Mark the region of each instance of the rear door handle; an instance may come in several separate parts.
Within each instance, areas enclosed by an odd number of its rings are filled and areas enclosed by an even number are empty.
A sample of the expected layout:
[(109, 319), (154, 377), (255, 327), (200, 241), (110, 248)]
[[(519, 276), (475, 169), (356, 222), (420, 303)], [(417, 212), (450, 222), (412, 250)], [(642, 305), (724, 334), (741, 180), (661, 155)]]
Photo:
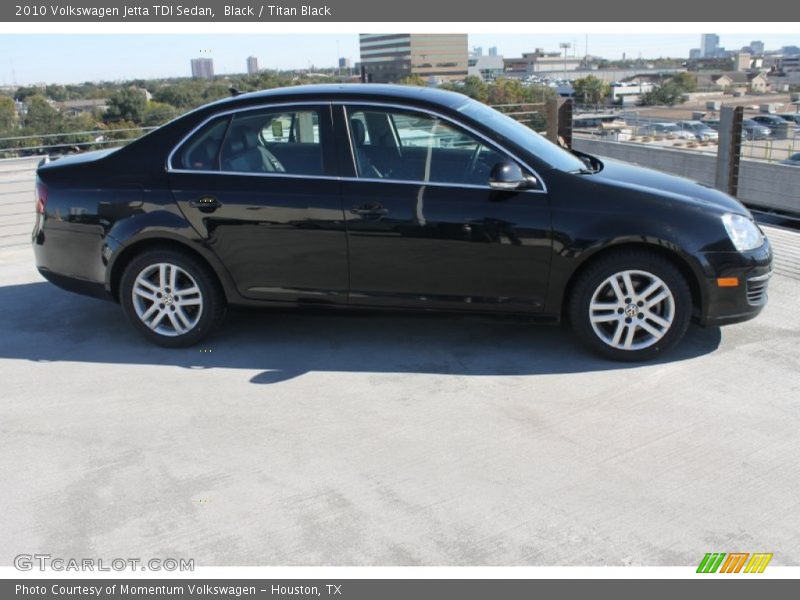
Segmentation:
[(205, 212), (209, 213), (214, 211), (222, 205), (215, 197), (211, 196), (204, 196), (197, 199), (193, 200), (189, 203), (191, 207), (199, 209), (201, 212)]

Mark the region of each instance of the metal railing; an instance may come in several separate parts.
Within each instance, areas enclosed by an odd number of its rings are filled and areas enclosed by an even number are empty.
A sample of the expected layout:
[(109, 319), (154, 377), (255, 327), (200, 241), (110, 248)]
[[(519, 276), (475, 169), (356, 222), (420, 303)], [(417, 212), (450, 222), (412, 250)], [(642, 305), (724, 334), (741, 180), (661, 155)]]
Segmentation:
[[(0, 137), (0, 158), (6, 158), (23, 155), (38, 154), (66, 149), (74, 149), (81, 150), (106, 147), (116, 145), (124, 145), (157, 128), (155, 127), (138, 127), (134, 128), (98, 129), (69, 132)], [(90, 135), (96, 139), (90, 140), (80, 140)], [(26, 141), (37, 142), (43, 142), (36, 144), (25, 144)], [(80, 138), (74, 141), (70, 138)]]

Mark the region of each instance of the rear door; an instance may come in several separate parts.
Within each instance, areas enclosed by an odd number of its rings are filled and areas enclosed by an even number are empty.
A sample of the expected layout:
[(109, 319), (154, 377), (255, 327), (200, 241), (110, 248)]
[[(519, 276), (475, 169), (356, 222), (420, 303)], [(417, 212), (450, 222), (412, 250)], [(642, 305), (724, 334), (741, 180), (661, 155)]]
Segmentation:
[(170, 158), (170, 181), (174, 196), (187, 218), (229, 270), (241, 295), (251, 299), (316, 303), (346, 303), (348, 282), (346, 233), (332, 142), (331, 108), (329, 104), (298, 104), (245, 109), (211, 119), (180, 145)]

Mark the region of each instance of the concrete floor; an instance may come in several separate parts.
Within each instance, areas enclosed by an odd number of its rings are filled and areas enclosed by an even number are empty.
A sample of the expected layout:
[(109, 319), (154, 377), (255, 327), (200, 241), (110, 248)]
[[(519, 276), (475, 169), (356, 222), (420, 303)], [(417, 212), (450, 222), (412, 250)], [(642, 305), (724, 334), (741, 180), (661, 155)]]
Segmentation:
[[(2, 244), (0, 240), (0, 565), (9, 565), (18, 553), (44, 553), (64, 557), (193, 557), (198, 565), (695, 565), (707, 551), (775, 552), (772, 565), (800, 565), (800, 318), (797, 311), (800, 277), (789, 262), (773, 277), (770, 304), (758, 320), (720, 330), (691, 329), (683, 346), (659, 363), (631, 366), (605, 362), (583, 352), (567, 330), (469, 318), (258, 313), (233, 313), (222, 331), (202, 349), (166, 350), (148, 345), (125, 323), (119, 306), (63, 292), (39, 279), (27, 242)], [(800, 235), (780, 232), (781, 244), (800, 244)], [(29, 186), (24, 196), (1, 196), (14, 202), (32, 201)]]

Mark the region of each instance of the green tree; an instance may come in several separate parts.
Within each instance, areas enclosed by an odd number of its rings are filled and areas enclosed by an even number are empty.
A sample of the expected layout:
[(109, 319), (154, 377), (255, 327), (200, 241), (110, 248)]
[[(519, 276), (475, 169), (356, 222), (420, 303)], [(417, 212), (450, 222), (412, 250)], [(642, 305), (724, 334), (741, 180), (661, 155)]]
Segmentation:
[(488, 98), (488, 86), (480, 77), (474, 76), (468, 76), (464, 82), (463, 88), (460, 90), (466, 95), (481, 102), (485, 102)]
[(147, 105), (142, 124), (147, 127), (158, 126), (171, 120), (178, 116), (179, 112), (177, 108), (169, 104), (154, 101), (150, 101)]
[(198, 105), (201, 101), (200, 90), (188, 84), (184, 83), (182, 84), (171, 84), (160, 87), (153, 93), (153, 99), (157, 102), (170, 105), (179, 109), (187, 109)]
[(662, 105), (673, 106), (685, 102), (685, 94), (689, 93), (695, 90), (697, 85), (697, 79), (696, 75), (686, 72), (681, 72), (669, 77), (658, 87), (657, 87), (641, 96), (641, 105)]
[(119, 90), (109, 97), (108, 108), (104, 117), (107, 122), (124, 121), (131, 121), (138, 124), (142, 122), (147, 108), (147, 99), (143, 90), (131, 87), (127, 87)]
[(574, 97), (584, 104), (589, 104), (594, 105), (596, 109), (609, 95), (611, 91), (609, 84), (590, 74), (589, 76), (575, 80), (573, 83)]
[(641, 96), (640, 103), (645, 106), (663, 105), (670, 106), (685, 102), (684, 91), (674, 84), (668, 81), (664, 85), (657, 87)]
[(695, 91), (697, 87), (697, 75), (689, 72), (680, 72), (670, 77), (669, 82), (685, 93), (689, 93)]
[(26, 102), (27, 108), (27, 113), (24, 120), (27, 131), (32, 134), (60, 133), (62, 127), (63, 121), (61, 114), (54, 108), (50, 104), (44, 96), (37, 94), (27, 98)]
[(426, 82), (420, 75), (414, 74), (413, 75), (407, 76), (399, 80), (398, 83), (402, 85), (419, 86), (427, 86)]
[(0, 96), (0, 131), (5, 133), (13, 131), (16, 127), (18, 122), (18, 116), (15, 104), (12, 98), (8, 96)]

